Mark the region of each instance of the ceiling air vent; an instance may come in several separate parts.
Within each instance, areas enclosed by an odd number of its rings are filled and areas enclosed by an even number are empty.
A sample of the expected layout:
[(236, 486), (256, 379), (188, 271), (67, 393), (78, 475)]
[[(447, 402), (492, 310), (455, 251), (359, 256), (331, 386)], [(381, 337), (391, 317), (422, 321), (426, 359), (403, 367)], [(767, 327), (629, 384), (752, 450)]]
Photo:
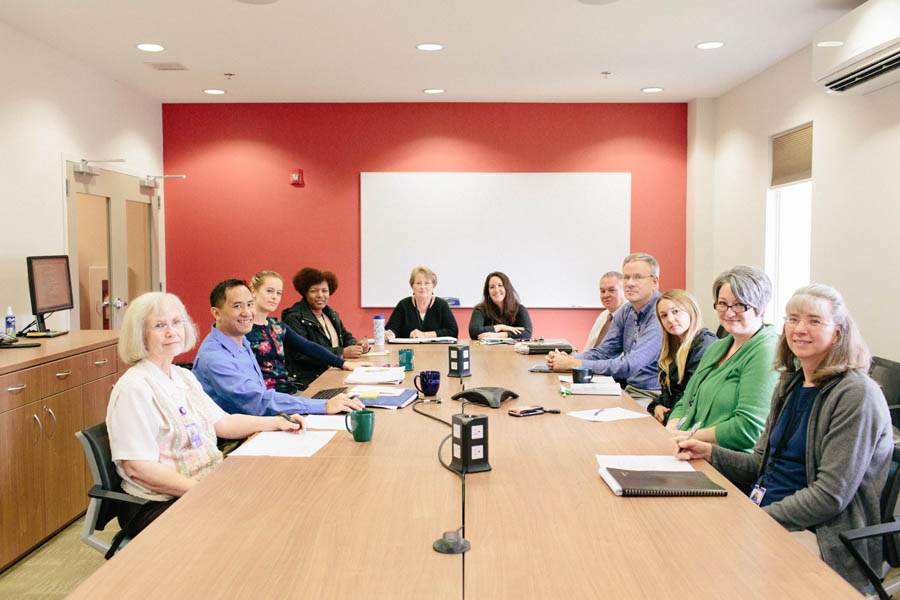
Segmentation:
[(182, 64), (175, 62), (167, 62), (155, 63), (149, 62), (144, 64), (146, 64), (150, 67), (155, 70), (162, 71), (186, 71), (189, 69)]

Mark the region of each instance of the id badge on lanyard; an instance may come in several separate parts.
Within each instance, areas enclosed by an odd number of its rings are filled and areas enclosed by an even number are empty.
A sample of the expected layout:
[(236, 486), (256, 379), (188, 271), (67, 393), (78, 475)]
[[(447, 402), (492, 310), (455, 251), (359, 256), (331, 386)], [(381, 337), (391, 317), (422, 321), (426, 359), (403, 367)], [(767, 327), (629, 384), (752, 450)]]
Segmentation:
[[(195, 448), (199, 448), (203, 446), (203, 442), (200, 433), (199, 427), (195, 421), (192, 420), (185, 422), (185, 427), (188, 434), (191, 445)], [(179, 407), (179, 411), (182, 416), (187, 416), (187, 412), (183, 407)]]

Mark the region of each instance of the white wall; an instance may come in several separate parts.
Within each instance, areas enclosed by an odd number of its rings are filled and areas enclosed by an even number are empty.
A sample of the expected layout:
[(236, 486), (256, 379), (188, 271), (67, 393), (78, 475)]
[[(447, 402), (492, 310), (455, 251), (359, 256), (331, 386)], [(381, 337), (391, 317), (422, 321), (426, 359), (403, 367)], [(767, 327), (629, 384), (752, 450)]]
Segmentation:
[[(12, 305), (20, 329), (32, 320), (24, 256), (67, 253), (65, 237), (66, 226), (63, 199), (62, 152), (86, 158), (126, 158), (125, 167), (143, 173), (162, 173), (162, 127), (160, 102), (141, 95), (82, 64), (78, 61), (0, 22), (0, 71), (3, 75), (3, 91), (0, 96), (0, 220), (0, 304), (5, 315), (7, 305)], [(67, 327), (67, 319), (56, 315), (48, 324), (53, 327)]]
[[(695, 232), (697, 248), (712, 245), (713, 259), (711, 266), (695, 255), (689, 264), (696, 280), (711, 280), (719, 271), (739, 262), (764, 267), (766, 189), (770, 175), (770, 136), (810, 121), (814, 122), (811, 280), (829, 284), (842, 292), (873, 353), (900, 361), (900, 325), (895, 311), (900, 295), (900, 234), (900, 83), (864, 96), (828, 95), (810, 80), (811, 51), (807, 47), (717, 99), (716, 122), (713, 229)], [(702, 203), (689, 203), (689, 209), (703, 210)], [(688, 222), (700, 216), (688, 214)]]

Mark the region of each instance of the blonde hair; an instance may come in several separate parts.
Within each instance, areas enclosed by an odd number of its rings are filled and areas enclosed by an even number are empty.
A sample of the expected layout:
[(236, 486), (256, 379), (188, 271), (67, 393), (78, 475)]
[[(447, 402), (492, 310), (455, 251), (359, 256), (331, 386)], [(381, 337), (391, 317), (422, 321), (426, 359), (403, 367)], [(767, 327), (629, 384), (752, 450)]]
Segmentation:
[(409, 280), (409, 284), (411, 287), (414, 283), (416, 275), (423, 274), (428, 278), (432, 280), (435, 286), (437, 285), (437, 277), (435, 273), (430, 269), (424, 266), (417, 266), (412, 269), (411, 274)]
[[(701, 328), (700, 310), (696, 301), (690, 293), (680, 289), (672, 289), (661, 295), (657, 301), (656, 308), (656, 316), (662, 331), (662, 338), (660, 355), (658, 363), (659, 367), (659, 382), (671, 391), (671, 383), (669, 377), (670, 366), (674, 360), (677, 367), (679, 376), (679, 382), (684, 381), (686, 365), (694, 337)], [(686, 310), (691, 316), (691, 323), (686, 332), (680, 337), (669, 333), (665, 328), (659, 315), (659, 308), (661, 300), (668, 300), (674, 304)]]
[(250, 281), (251, 291), (257, 291), (263, 284), (266, 278), (276, 278), (283, 282), (283, 278), (279, 273), (269, 270), (264, 270), (255, 274)]
[[(813, 284), (797, 289), (786, 305), (786, 314), (799, 310), (816, 311), (824, 307), (829, 308), (830, 318), (838, 332), (838, 338), (831, 346), (827, 354), (816, 368), (810, 381), (817, 386), (829, 378), (850, 371), (868, 372), (871, 362), (871, 355), (853, 318), (850, 314), (842, 297), (834, 288), (823, 284)], [(788, 344), (785, 333), (781, 333), (776, 356), (776, 368), (780, 367), (789, 373), (802, 370)]]
[(129, 364), (134, 364), (147, 357), (144, 327), (147, 320), (154, 315), (159, 315), (168, 310), (177, 309), (180, 313), (185, 327), (184, 352), (191, 350), (195, 344), (197, 339), (196, 327), (187, 314), (184, 306), (180, 299), (173, 294), (161, 292), (150, 292), (142, 295), (131, 302), (125, 312), (119, 336), (118, 347), (118, 352), (123, 361)]

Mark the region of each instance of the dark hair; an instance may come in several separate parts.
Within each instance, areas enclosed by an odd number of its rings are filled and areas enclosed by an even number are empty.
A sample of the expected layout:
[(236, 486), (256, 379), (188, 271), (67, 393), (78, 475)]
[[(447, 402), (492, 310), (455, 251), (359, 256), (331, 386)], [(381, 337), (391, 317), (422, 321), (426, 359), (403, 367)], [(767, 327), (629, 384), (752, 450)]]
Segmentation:
[(225, 300), (227, 290), (236, 287), (242, 286), (248, 289), (252, 293), (249, 286), (245, 280), (231, 278), (223, 281), (215, 286), (210, 294), (210, 306), (213, 307), (221, 308)]
[(338, 280), (335, 274), (329, 271), (322, 271), (318, 269), (309, 267), (305, 267), (295, 274), (293, 278), (293, 286), (304, 298), (310, 287), (325, 281), (328, 285), (330, 294), (334, 294), (338, 287)]
[[(507, 275), (501, 272), (492, 272), (486, 277), (483, 289), (483, 301), (475, 307), (481, 309), (487, 317), (501, 324), (511, 325), (515, 323), (516, 315), (518, 311), (520, 302), (518, 296)], [(502, 308), (498, 308), (491, 298), (489, 293), (490, 281), (491, 277), (498, 277), (501, 281), (505, 290), (505, 295)]]

